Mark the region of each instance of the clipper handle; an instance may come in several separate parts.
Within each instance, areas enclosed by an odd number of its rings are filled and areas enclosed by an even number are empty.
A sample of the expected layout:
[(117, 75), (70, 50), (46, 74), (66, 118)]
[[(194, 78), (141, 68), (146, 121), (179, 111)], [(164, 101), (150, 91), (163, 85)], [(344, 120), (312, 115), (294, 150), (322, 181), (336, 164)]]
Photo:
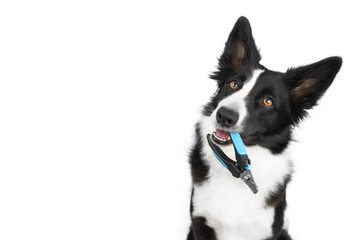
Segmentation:
[(243, 169), (249, 170), (250, 168), (250, 160), (246, 152), (244, 144), (241, 138), (239, 133), (234, 132), (230, 132), (230, 136), (232, 140), (234, 146), (236, 159), (237, 161), (238, 166), (242, 168)]

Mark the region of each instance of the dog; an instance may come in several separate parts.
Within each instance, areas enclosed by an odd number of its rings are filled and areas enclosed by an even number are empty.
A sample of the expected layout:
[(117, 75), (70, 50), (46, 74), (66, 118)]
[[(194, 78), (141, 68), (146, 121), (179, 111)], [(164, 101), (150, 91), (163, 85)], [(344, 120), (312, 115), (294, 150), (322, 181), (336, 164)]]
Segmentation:
[[(286, 188), (293, 172), (291, 159), (289, 155), (289, 145), (292, 140), (293, 129), (308, 115), (307, 110), (313, 108), (331, 84), (341, 67), (342, 63), (342, 58), (336, 56), (327, 58), (315, 63), (295, 68), (290, 68), (284, 73), (270, 70), (260, 64), (261, 57), (253, 38), (250, 24), (247, 18), (240, 16), (230, 33), (223, 52), (219, 60), (217, 70), (209, 77), (217, 82), (217, 90), (202, 110), (202, 115), (195, 128), (195, 142), (189, 154), (192, 180), (192, 190), (190, 207), (191, 225), (187, 240), (228, 240), (291, 239), (287, 229), (287, 222), (285, 218), (286, 202)], [(240, 133), (242, 139), (251, 162), (251, 170), (259, 191), (253, 194), (242, 180), (234, 177), (218, 160), (209, 145), (207, 135), (211, 134), (211, 140), (230, 158), (235, 159), (234, 148), (231, 143), (230, 132)]]

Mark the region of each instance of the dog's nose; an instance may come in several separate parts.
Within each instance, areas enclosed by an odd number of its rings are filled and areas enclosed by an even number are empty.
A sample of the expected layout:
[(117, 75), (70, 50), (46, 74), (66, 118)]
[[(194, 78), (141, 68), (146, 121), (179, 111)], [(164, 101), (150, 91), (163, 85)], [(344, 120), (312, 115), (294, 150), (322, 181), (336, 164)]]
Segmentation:
[(239, 114), (231, 110), (224, 107), (220, 107), (222, 108), (218, 109), (216, 116), (217, 121), (221, 126), (226, 127), (231, 127), (235, 125), (239, 118)]

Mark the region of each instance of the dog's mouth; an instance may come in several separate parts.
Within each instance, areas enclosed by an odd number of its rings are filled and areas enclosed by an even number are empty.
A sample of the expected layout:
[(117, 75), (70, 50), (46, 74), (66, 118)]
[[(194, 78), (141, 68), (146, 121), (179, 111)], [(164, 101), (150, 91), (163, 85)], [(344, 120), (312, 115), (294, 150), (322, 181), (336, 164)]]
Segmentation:
[(218, 144), (223, 145), (227, 145), (231, 143), (231, 140), (229, 132), (224, 131), (219, 129), (215, 129), (217, 130), (212, 133), (212, 140)]

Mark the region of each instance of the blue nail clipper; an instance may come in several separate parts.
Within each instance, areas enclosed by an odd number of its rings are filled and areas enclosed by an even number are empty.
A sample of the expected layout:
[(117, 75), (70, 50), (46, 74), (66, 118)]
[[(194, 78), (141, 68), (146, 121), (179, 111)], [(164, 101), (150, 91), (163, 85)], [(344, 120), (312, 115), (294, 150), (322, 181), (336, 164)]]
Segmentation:
[(212, 140), (209, 133), (207, 136), (208, 143), (214, 154), (221, 164), (230, 171), (233, 176), (237, 178), (241, 178), (254, 194), (258, 193), (258, 189), (250, 170), (251, 164), (250, 160), (247, 155), (244, 145), (239, 133), (230, 132), (230, 136), (234, 147), (235, 152), (236, 162), (229, 158)]

